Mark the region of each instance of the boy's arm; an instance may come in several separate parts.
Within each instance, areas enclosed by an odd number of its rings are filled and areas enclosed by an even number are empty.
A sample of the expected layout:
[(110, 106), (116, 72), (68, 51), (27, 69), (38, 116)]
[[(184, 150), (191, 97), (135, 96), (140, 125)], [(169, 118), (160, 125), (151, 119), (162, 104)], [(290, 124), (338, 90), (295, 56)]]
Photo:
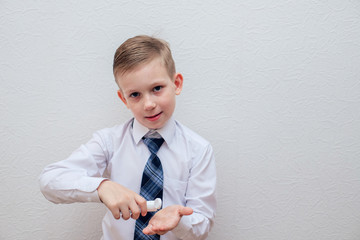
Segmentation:
[(168, 231), (172, 231), (179, 239), (188, 240), (199, 239), (206, 239), (214, 223), (216, 207), (215, 191), (216, 185), (216, 172), (215, 161), (211, 145), (200, 155), (191, 170), (191, 174), (189, 180), (186, 195), (186, 207), (175, 205), (169, 206), (156, 213), (149, 223), (148, 227), (144, 229), (144, 233), (150, 235), (155, 234), (164, 234)]
[(50, 201), (56, 203), (91, 202), (103, 202), (117, 220), (120, 218), (120, 212), (123, 219), (127, 220), (131, 217), (136, 219), (140, 216), (140, 210), (142, 215), (146, 215), (147, 211), (145, 199), (136, 193), (125, 187), (119, 184), (102, 177), (107, 165), (108, 160), (112, 154), (111, 144), (107, 144), (101, 132), (97, 132), (89, 142), (82, 146), (74, 152), (66, 159), (47, 166), (41, 174), (39, 179), (40, 183), (40, 188), (45, 197)]
[(216, 198), (215, 194), (216, 188), (216, 170), (215, 159), (212, 147), (209, 143), (203, 152), (198, 152), (198, 155), (193, 162), (186, 192), (186, 206), (193, 209), (193, 214), (182, 217), (177, 227), (172, 231), (178, 238), (186, 240), (197, 239), (206, 239), (214, 223), (216, 208)]
[(100, 133), (95, 133), (92, 139), (87, 143), (83, 145), (71, 154), (67, 159), (51, 164), (44, 169), (39, 178), (40, 186), (41, 191), (48, 200), (55, 203), (91, 202), (100, 202), (97, 189), (101, 182), (105, 180), (102, 176), (106, 168), (109, 152), (101, 137)]

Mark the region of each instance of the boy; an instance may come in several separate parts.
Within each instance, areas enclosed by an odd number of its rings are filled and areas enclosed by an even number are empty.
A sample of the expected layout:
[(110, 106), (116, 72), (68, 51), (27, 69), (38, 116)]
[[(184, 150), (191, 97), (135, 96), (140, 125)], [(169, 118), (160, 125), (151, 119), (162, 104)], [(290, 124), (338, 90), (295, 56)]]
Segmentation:
[[(147, 36), (137, 36), (126, 41), (117, 49), (114, 58), (113, 70), (116, 82), (119, 87), (118, 96), (131, 111), (134, 117), (124, 124), (96, 132), (91, 140), (72, 153), (69, 158), (46, 167), (40, 177), (41, 191), (47, 199), (55, 203), (90, 202), (103, 202), (108, 209), (102, 224), (104, 240), (117, 239), (160, 239), (164, 240), (171, 239), (205, 239), (214, 222), (216, 203), (215, 195), (216, 175), (215, 162), (211, 146), (206, 140), (173, 119), (173, 114), (175, 107), (175, 97), (181, 93), (183, 82), (182, 74), (176, 72), (169, 47), (163, 40)], [(157, 196), (163, 200), (162, 209), (155, 213), (147, 212), (146, 202)], [(147, 192), (145, 185), (147, 179), (151, 194)], [(148, 147), (149, 141), (156, 144)], [(158, 195), (153, 195), (152, 190)]]

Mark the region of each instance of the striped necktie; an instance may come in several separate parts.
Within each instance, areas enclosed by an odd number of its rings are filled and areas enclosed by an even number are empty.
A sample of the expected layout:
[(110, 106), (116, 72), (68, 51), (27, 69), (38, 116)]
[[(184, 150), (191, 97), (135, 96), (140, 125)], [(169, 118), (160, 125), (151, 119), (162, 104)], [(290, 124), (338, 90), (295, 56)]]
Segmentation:
[[(153, 200), (157, 198), (162, 198), (163, 192), (163, 171), (160, 159), (158, 157), (156, 154), (164, 141), (164, 138), (145, 138), (144, 136), (143, 141), (147, 146), (151, 154), (145, 166), (142, 178), (140, 194), (143, 197), (148, 201)], [(147, 226), (150, 219), (156, 213), (152, 212), (148, 212), (145, 217), (141, 216), (136, 220), (136, 223), (134, 236), (134, 240), (156, 239), (160, 239), (160, 236), (156, 234), (154, 235), (147, 235), (143, 234), (142, 230)]]

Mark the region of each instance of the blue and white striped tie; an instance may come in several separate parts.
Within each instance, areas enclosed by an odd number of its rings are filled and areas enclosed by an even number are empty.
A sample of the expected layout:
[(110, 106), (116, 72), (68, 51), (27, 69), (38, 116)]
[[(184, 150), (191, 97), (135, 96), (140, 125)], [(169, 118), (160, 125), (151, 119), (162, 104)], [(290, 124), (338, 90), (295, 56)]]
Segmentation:
[[(140, 194), (143, 197), (148, 201), (151, 201), (157, 198), (162, 198), (163, 194), (163, 171), (160, 159), (158, 158), (156, 154), (163, 143), (165, 139), (161, 138), (145, 138), (144, 136), (143, 141), (147, 146), (151, 154), (145, 166), (142, 178)], [(160, 239), (160, 236), (156, 234), (154, 235), (147, 235), (143, 234), (142, 230), (147, 226), (150, 219), (156, 213), (152, 212), (148, 212), (145, 217), (141, 216), (136, 220), (136, 223), (134, 236), (134, 240)]]

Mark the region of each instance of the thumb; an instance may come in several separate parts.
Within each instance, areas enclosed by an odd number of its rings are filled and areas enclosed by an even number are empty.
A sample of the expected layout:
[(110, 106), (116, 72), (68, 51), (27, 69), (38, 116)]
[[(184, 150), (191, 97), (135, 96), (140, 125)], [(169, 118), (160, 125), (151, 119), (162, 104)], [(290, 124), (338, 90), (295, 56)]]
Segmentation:
[(193, 209), (189, 207), (182, 207), (179, 211), (179, 213), (181, 216), (186, 215), (191, 215), (193, 213)]

